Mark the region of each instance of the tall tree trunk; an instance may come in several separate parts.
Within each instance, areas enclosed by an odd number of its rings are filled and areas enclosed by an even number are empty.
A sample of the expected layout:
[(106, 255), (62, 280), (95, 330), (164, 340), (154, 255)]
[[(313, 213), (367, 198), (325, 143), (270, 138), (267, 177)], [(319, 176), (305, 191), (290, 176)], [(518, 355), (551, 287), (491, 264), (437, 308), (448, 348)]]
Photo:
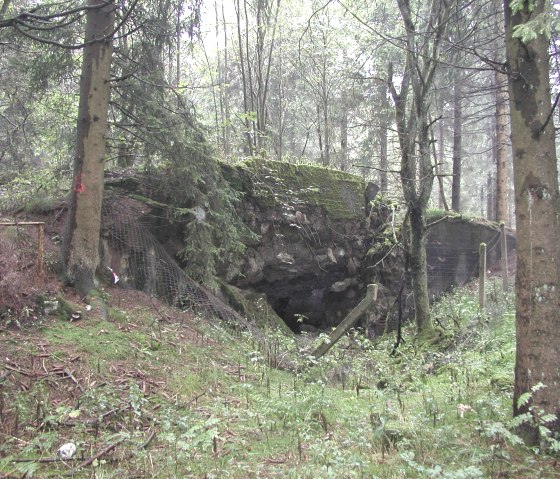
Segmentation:
[(235, 0), (235, 8), (237, 24), (237, 30), (239, 53), (239, 61), (241, 73), (243, 100), (244, 125), (245, 129), (244, 133), (245, 137), (244, 148), (244, 154), (247, 156), (254, 154), (251, 133), (250, 107), (249, 105), (249, 87), (250, 79), (246, 70), (245, 59), (245, 46), (243, 40), (241, 25), (241, 9), (240, 0)]
[(400, 93), (396, 91), (393, 81), (392, 64), (388, 67), (388, 86), (395, 104), (395, 117), (401, 153), (401, 183), (410, 218), (411, 234), (410, 259), (416, 316), (416, 323), (419, 336), (430, 335), (432, 331), (427, 284), (427, 272), (425, 242), (426, 237), (425, 212), (431, 196), (434, 174), (430, 151), (428, 114), (434, 79), (439, 63), (439, 47), (447, 27), (452, 4), (438, 0), (434, 0), (429, 7), (429, 26), (423, 25), (421, 29), (427, 28), (428, 33), (423, 34), (422, 43), (418, 43), (417, 27), (414, 23), (414, 19), (423, 17), (412, 12), (409, 0), (397, 0), (406, 31), (406, 64), (402, 77)]
[(266, 31), (266, 24), (263, 19), (265, 4), (264, 0), (257, 0), (256, 5), (256, 35), (255, 56), (256, 56), (254, 77), (255, 77), (255, 91), (256, 135), (256, 149), (257, 153), (261, 152), (263, 148), (263, 144), (266, 133), (266, 117), (265, 119), (266, 104), (264, 97), (264, 42)]
[(437, 169), (439, 190), (438, 203), (439, 208), (449, 211), (449, 209), (445, 194), (444, 181), (443, 175), (445, 174), (445, 127), (443, 117), (438, 123), (438, 150), (437, 161), (439, 164)]
[(182, 2), (178, 5), (176, 23), (175, 27), (176, 29), (175, 33), (176, 37), (176, 42), (175, 49), (176, 47), (175, 56), (175, 74), (174, 85), (176, 88), (180, 86), (181, 72), (181, 50), (182, 28), (182, 22), (183, 4)]
[(322, 115), (322, 120), (323, 144), (323, 152), (322, 156), (323, 160), (322, 162), (323, 166), (329, 166), (331, 162), (330, 155), (330, 136), (328, 116), (328, 107), (327, 100), (323, 100)]
[[(558, 363), (560, 356), (560, 229), (558, 217), (558, 178), (554, 128), (552, 117), (549, 66), (548, 39), (539, 33), (534, 40), (523, 42), (512, 37), (512, 29), (543, 13), (545, 2), (522, 2), (522, 11), (512, 12), (509, 2), (505, 0), (506, 38), (514, 176), (517, 237), (516, 311), (516, 360), (513, 410), (516, 415), (529, 411), (537, 421), (545, 413), (556, 415), (556, 420), (545, 424), (555, 434), (560, 433), (560, 369)], [(530, 444), (540, 444), (538, 427), (525, 422), (521, 430)], [(519, 404), (519, 398), (539, 384), (546, 386), (533, 392), (530, 402)]]
[[(446, 211), (450, 211), (446, 200), (443, 179), (444, 153), (444, 136), (443, 119), (440, 118), (438, 130), (438, 141), (436, 142), (433, 137), (433, 132), (431, 140), (434, 160), (434, 172), (439, 185), (438, 207)], [(436, 153), (436, 143), (440, 144), (438, 150)]]
[(322, 116), (323, 130), (323, 149), (324, 153), (322, 156), (323, 161), (322, 162), (323, 166), (329, 166), (331, 162), (330, 155), (330, 137), (329, 112), (329, 91), (327, 83), (327, 73), (326, 54), (323, 54), (323, 59), (321, 73), (321, 96), (322, 110), (323, 118)]
[(286, 88), (284, 77), (284, 63), (283, 32), (281, 26), (279, 32), (280, 39), (279, 43), (278, 62), (278, 111), (277, 115), (278, 127), (275, 148), (278, 161), (282, 161), (284, 154), (284, 132), (286, 127), (285, 118), (285, 104), (284, 99), (286, 95), (285, 87)]
[(318, 104), (316, 109), (317, 113), (317, 130), (318, 140), (320, 155), (321, 164), (328, 165), (328, 163), (325, 159), (325, 153), (323, 143), (322, 125), (321, 106)]
[[(425, 99), (420, 95), (415, 104), (416, 109), (412, 109), (407, 123), (407, 101), (408, 85), (403, 82), (400, 93), (397, 93), (392, 81), (392, 68), (389, 68), (389, 79), (388, 84), (395, 103), (395, 115), (398, 135), (401, 152), (401, 168), (400, 175), (404, 198), (407, 204), (410, 221), (410, 244), (408, 249), (414, 297), (416, 324), (419, 336), (431, 330), (431, 322), (427, 281), (426, 235), (425, 212), (431, 193), (434, 178), (429, 150), (429, 134)], [(411, 71), (412, 61), (409, 57), (407, 64), (407, 71)], [(414, 124), (414, 129), (410, 128), (410, 124)], [(418, 154), (418, 162), (415, 160)]]
[(496, 112), (495, 117), (496, 139), (496, 198), (497, 202), (496, 211), (496, 221), (508, 223), (508, 166), (507, 162), (508, 156), (507, 123), (507, 104), (508, 100), (507, 91), (505, 87), (507, 80), (506, 74), (496, 70), (495, 76), (496, 90)]
[(224, 111), (224, 153), (227, 159), (231, 153), (231, 122), (229, 102), (229, 56), (228, 43), (227, 24), (226, 20), (224, 3), (223, 1), (221, 6), (224, 42), (224, 49), (223, 82), (222, 88)]
[(454, 78), (454, 93), (453, 97), (454, 105), (453, 136), (453, 156), (452, 161), (453, 165), (452, 194), (452, 210), (457, 212), (460, 211), (461, 196), (462, 144), (462, 90), (463, 72), (457, 68)]
[(379, 119), (378, 138), (380, 151), (379, 176), (379, 181), (380, 191), (385, 194), (388, 190), (388, 143), (387, 139), (388, 135), (389, 119), (389, 103), (387, 95), (388, 91), (386, 82), (381, 82), (378, 89), (379, 103)]
[(492, 173), (488, 172), (487, 178), (486, 199), (486, 218), (490, 221), (495, 221), (495, 198), (493, 186), (494, 184)]
[[(219, 43), (220, 33), (220, 28), (226, 29), (226, 25), (220, 26), (220, 18), (217, 0), (214, 1), (215, 21), (216, 49), (217, 69), (217, 80), (219, 92), (219, 118), (216, 122), (218, 132), (217, 139), (218, 147), (220, 143), (225, 157), (226, 144), (225, 135), (226, 124), (225, 120), (224, 91), (225, 87), (224, 74), (221, 57), (222, 53)], [(218, 111), (216, 110), (215, 116), (218, 118)]]
[(257, 146), (257, 137), (256, 114), (257, 109), (255, 103), (256, 99), (255, 95), (253, 74), (254, 60), (251, 62), (251, 55), (249, 39), (249, 25), (248, 4), (248, 0), (244, 0), (245, 35), (245, 52), (246, 66), (249, 107), (244, 111), (247, 121), (250, 126), (248, 130), (248, 138), (251, 142), (250, 147), (252, 156), (253, 154), (258, 153)]
[(341, 105), (342, 110), (341, 114), (340, 135), (340, 149), (341, 153), (340, 164), (340, 169), (345, 172), (348, 168), (348, 113), (347, 98), (343, 98), (343, 105)]
[(105, 137), (107, 130), (107, 117), (110, 92), (110, 72), (112, 52), (112, 39), (96, 40), (110, 35), (114, 27), (115, 7), (113, 3), (108, 3), (104, 0), (89, 0), (88, 5), (95, 8), (88, 10), (85, 38), (87, 45), (84, 49), (81, 79), (77, 132), (76, 156), (74, 160), (73, 186), (71, 194), (62, 253), (63, 266), (67, 278), (81, 294), (86, 295), (95, 285), (95, 274), (99, 264), (99, 248), (101, 213), (104, 185)]
[(415, 314), (417, 329), (420, 333), (431, 327), (427, 270), (426, 241), (425, 207), (417, 207), (413, 206), (409, 208), (410, 224), (411, 231), (409, 253), (412, 284), (415, 300)]
[[(258, 151), (264, 148), (264, 143), (267, 137), (267, 104), (271, 70), (275, 48), (276, 33), (280, 8), (280, 0), (276, 0), (275, 4), (264, 0), (258, 0), (257, 5), (257, 39), (256, 50), (257, 62), (256, 69), (257, 85), (256, 102), (258, 147)], [(266, 50), (265, 40), (268, 40), (269, 44)]]

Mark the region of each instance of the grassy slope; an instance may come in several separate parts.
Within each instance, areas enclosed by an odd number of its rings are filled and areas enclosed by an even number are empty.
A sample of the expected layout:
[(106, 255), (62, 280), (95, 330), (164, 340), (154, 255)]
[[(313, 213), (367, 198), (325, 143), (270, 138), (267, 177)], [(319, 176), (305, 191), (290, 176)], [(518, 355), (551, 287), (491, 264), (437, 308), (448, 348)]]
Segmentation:
[[(35, 326), (23, 329), (0, 327), (0, 477), (63, 477), (172, 477), (385, 478), (434, 477), (559, 478), (553, 458), (524, 449), (506, 427), (510, 418), (514, 339), (511, 299), (494, 292), (487, 315), (478, 315), (475, 295), (464, 289), (436, 306), (435, 316), (448, 333), (448, 343), (439, 351), (418, 351), (409, 330), (395, 358), (388, 356), (395, 339), (392, 334), (372, 345), (356, 334), (342, 340), (318, 363), (309, 368), (310, 339), (297, 344), (281, 336), (270, 336), (266, 344), (257, 344), (248, 336), (225, 330), (208, 321), (169, 309), (136, 292), (110, 289), (105, 298), (110, 310), (106, 320), (96, 306), (88, 313), (78, 299), (73, 299), (86, 318), (74, 323), (49, 318), (35, 321)], [(79, 446), (74, 462), (15, 462), (19, 460), (53, 458), (59, 446), (70, 440)], [(270, 363), (300, 364), (296, 372), (268, 367)], [(111, 445), (116, 446), (86, 466), (79, 465)], [(457, 408), (460, 403), (471, 408), (461, 417)]]

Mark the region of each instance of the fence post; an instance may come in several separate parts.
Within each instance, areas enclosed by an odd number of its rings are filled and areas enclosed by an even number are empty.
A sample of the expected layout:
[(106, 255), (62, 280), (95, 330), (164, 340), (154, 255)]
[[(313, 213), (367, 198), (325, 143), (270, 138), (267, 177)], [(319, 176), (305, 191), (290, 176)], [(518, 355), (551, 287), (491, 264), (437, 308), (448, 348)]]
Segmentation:
[(502, 268), (503, 288), (503, 292), (508, 292), (508, 259), (507, 242), (507, 238), (505, 228), (505, 223), (502, 222), (500, 226), (501, 226), (501, 264)]
[(350, 329), (367, 309), (377, 298), (378, 284), (371, 284), (367, 286), (366, 296), (364, 298), (331, 333), (329, 336), (329, 341), (321, 343), (313, 353), (316, 358), (320, 358)]
[(486, 293), (485, 289), (486, 277), (486, 244), (481, 242), (479, 250), (479, 307), (482, 311), (485, 307), (486, 301)]

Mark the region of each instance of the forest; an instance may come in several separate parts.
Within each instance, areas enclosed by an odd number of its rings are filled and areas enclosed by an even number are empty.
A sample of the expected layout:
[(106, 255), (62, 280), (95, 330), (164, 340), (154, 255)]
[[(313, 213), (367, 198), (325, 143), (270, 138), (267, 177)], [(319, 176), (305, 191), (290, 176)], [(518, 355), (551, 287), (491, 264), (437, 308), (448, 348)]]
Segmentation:
[[(560, 443), (560, 213), (555, 123), (560, 122), (559, 4), (558, 0), (311, 0), (0, 0), (0, 433), (0, 478), (47, 477), (429, 477), (460, 478), (557, 477)], [(505, 230), (515, 241), (514, 259), (500, 265), (504, 279), (460, 256), (468, 277), (452, 280), (434, 295), (434, 264), (449, 262), (446, 239), (433, 240), (435, 225), (445, 221), (502, 232), (501, 258), (509, 248)], [(364, 295), (377, 304), (354, 327), (332, 340), (345, 315), (364, 316)], [(476, 300), (477, 286), (486, 281), (485, 302)], [(310, 321), (308, 304), (320, 305)], [(375, 334), (368, 321), (377, 313)]]

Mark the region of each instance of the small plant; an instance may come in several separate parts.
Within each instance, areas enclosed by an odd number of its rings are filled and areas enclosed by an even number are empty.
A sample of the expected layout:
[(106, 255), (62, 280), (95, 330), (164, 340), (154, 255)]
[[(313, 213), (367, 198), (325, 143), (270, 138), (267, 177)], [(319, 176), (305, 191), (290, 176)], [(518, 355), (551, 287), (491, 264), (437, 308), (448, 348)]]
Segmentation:
[(560, 452), (560, 441), (553, 436), (552, 432), (547, 425), (558, 421), (558, 417), (532, 405), (531, 401), (534, 393), (547, 386), (543, 384), (539, 383), (532, 387), (530, 391), (519, 396), (517, 403), (518, 409), (525, 408), (526, 412), (518, 415), (512, 419), (510, 424), (512, 429), (522, 431), (525, 429), (533, 430), (537, 435), (539, 440), (539, 447), (534, 452), (541, 450), (556, 453)]

